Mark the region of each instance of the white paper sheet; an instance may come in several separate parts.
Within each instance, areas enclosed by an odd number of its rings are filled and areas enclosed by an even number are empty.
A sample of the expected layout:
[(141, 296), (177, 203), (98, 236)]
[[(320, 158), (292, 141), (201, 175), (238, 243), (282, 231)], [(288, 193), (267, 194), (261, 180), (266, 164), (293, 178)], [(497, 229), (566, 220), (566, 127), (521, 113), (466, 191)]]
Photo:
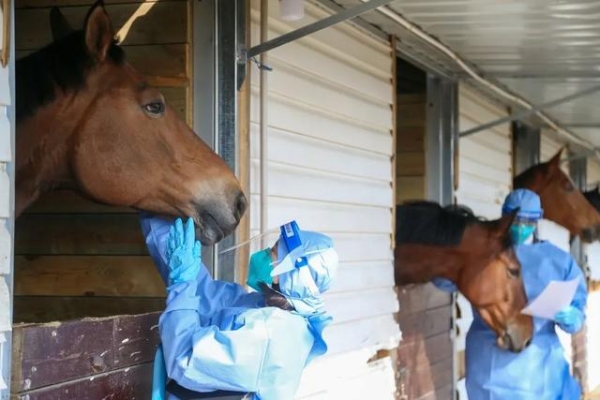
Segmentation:
[(534, 316), (553, 320), (556, 313), (566, 307), (570, 305), (580, 281), (580, 278), (569, 281), (551, 281), (538, 297), (529, 303), (522, 311), (522, 313)]

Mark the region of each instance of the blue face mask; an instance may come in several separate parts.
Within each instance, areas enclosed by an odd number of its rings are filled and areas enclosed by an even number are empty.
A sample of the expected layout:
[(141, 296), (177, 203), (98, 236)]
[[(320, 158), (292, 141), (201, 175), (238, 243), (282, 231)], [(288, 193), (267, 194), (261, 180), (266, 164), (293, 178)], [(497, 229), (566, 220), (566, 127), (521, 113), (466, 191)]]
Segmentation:
[(522, 244), (534, 233), (535, 229), (535, 225), (515, 224), (510, 227), (510, 234), (515, 244)]
[(250, 258), (248, 276), (246, 283), (255, 290), (260, 292), (261, 290), (258, 284), (259, 282), (263, 282), (270, 286), (273, 282), (273, 279), (270, 274), (272, 270), (271, 261), (271, 251), (270, 247), (252, 254)]

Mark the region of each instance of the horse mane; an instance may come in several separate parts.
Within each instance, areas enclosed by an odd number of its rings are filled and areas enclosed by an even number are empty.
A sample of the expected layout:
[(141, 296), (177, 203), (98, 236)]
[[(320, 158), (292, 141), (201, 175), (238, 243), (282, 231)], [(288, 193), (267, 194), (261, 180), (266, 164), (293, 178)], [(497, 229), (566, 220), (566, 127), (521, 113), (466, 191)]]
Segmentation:
[[(87, 72), (94, 67), (95, 61), (89, 53), (85, 43), (85, 37), (82, 29), (71, 33), (60, 39), (21, 59), (16, 61), (16, 84), (18, 101), (16, 103), (16, 117), (18, 121), (33, 115), (37, 109), (55, 100), (57, 94), (57, 90), (78, 92), (85, 86)], [(119, 65), (125, 63), (125, 55), (123, 49), (117, 45), (117, 41), (113, 41), (107, 53), (107, 58)]]
[(474, 223), (486, 223), (483, 219), (476, 216), (468, 207), (459, 205), (452, 205), (445, 208), (435, 202), (421, 201), (412, 201), (397, 206), (396, 231), (396, 244), (416, 244), (446, 246), (456, 246), (460, 244), (462, 237), (467, 226)]
[(516, 190), (516, 188), (520, 188), (525, 186), (527, 182), (534, 180), (534, 176), (538, 167), (543, 164), (537, 164), (527, 169), (515, 177), (513, 179), (513, 186)]

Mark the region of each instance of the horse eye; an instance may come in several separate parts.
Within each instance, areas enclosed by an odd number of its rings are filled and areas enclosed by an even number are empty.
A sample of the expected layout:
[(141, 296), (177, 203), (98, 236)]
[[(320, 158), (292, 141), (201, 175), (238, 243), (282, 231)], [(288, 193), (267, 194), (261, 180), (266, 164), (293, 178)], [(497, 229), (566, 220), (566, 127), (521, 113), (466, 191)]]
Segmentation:
[(151, 117), (157, 118), (163, 116), (165, 112), (165, 104), (161, 101), (154, 101), (143, 106), (144, 111)]
[(570, 192), (572, 192), (574, 189), (574, 187), (572, 183), (568, 182), (564, 185), (564, 187), (565, 191)]
[(514, 269), (508, 268), (508, 271), (511, 276), (517, 278), (520, 276), (520, 269)]

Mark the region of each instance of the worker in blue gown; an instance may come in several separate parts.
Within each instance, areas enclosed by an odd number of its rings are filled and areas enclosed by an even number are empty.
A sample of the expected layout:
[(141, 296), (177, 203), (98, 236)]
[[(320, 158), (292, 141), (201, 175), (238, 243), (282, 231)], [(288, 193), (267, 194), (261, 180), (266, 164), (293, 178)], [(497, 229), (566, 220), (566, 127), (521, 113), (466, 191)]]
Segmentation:
[[(489, 328), (473, 308), (474, 319), (467, 334), (466, 343), (466, 388), (470, 400), (580, 400), (581, 388), (577, 381), (571, 376), (562, 346), (555, 330), (555, 326), (570, 334), (576, 333), (584, 326), (587, 297), (586, 283), (581, 269), (570, 255), (549, 242), (536, 240), (537, 223), (543, 216), (540, 199), (536, 193), (526, 189), (519, 189), (512, 192), (506, 198), (502, 210), (504, 215), (518, 208), (518, 214), (510, 230), (515, 246), (516, 254), (522, 266), (522, 276), (527, 296), (530, 301), (536, 298), (551, 281), (566, 281), (578, 279), (579, 283), (570, 306), (558, 312), (552, 320), (534, 317), (534, 331), (531, 344), (520, 353), (510, 352), (497, 346), (494, 332)], [(451, 292), (457, 290), (453, 283), (437, 277), (433, 283), (440, 289)]]
[(174, 221), (141, 213), (141, 224), (149, 251), (167, 285), (167, 306), (159, 321), (159, 329), (167, 376), (181, 386), (195, 392), (226, 391), (251, 394), (250, 398), (264, 400), (279, 400), (292, 399), (298, 387), (303, 369), (312, 360), (328, 351), (322, 330), (333, 321), (325, 310), (321, 294), (328, 290), (337, 269), (338, 257), (328, 236), (315, 232), (299, 230), (295, 222), (282, 226), (279, 239), (274, 246), (254, 253), (250, 258), (247, 284), (257, 291), (248, 293), (242, 285), (213, 279), (200, 259), (201, 245), (195, 240), (194, 223), (190, 218), (185, 225), (180, 219)]

